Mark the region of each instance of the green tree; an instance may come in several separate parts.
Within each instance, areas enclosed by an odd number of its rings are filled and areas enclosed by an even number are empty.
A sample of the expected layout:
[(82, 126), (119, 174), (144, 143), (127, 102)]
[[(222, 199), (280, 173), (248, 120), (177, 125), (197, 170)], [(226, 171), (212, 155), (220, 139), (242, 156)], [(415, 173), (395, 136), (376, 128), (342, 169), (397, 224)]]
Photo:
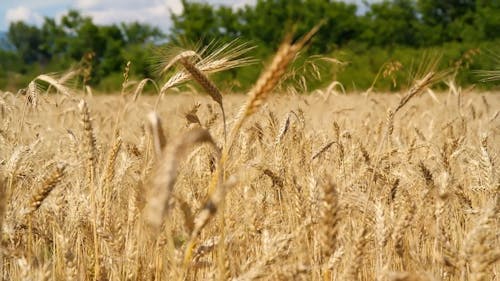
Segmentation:
[(87, 52), (102, 52), (104, 45), (103, 39), (99, 36), (99, 27), (95, 25), (90, 17), (83, 17), (78, 11), (70, 10), (67, 15), (64, 15), (61, 20), (62, 27), (68, 34), (66, 55), (77, 61), (81, 59)]
[(156, 27), (153, 27), (149, 25), (136, 22), (131, 23), (122, 23), (120, 26), (124, 36), (125, 44), (121, 51), (121, 55), (125, 61), (131, 61), (132, 63), (131, 73), (140, 77), (153, 77), (153, 72), (150, 66), (150, 59), (153, 48), (159, 41), (165, 38), (165, 34), (161, 30)]
[(68, 11), (68, 13), (61, 18), (61, 23), (63, 27), (73, 35), (75, 35), (80, 26), (87, 20), (91, 19), (90, 18), (82, 16), (79, 11), (73, 9)]
[(338, 46), (343, 45), (357, 36), (361, 30), (356, 12), (356, 5), (328, 0), (258, 0), (255, 6), (247, 6), (236, 11), (228, 7), (222, 6), (215, 8), (207, 4), (183, 0), (183, 14), (173, 16), (172, 38), (183, 37), (189, 41), (207, 43), (210, 38), (220, 38), (228, 40), (238, 37), (253, 41), (264, 47), (276, 48), (287, 32), (294, 31), (298, 36), (310, 30), (309, 29), (323, 20), (325, 24), (316, 37), (313, 45), (314, 51), (326, 52)]
[(416, 35), (419, 23), (418, 21), (416, 8), (414, 0), (401, 0), (387, 1), (387, 0), (380, 3), (375, 3), (370, 6), (370, 10), (365, 16), (367, 25), (360, 37), (360, 39), (374, 45), (383, 46), (406, 45), (410, 46), (419, 44), (416, 41)]
[(133, 22), (131, 23), (121, 23), (120, 26), (125, 40), (127, 44), (144, 44), (150, 42), (154, 42), (158, 40), (163, 39), (165, 36), (161, 30), (148, 24), (144, 24), (137, 22)]
[(271, 0), (273, 1), (258, 0), (255, 6), (246, 6), (240, 14), (243, 28), (242, 33), (247, 38), (251, 38), (269, 46), (277, 46), (283, 38), (286, 32), (290, 31), (290, 29), (293, 23), (301, 20), (300, 10), (303, 10), (300, 4), (301, 0)]
[(477, 0), (476, 12), (474, 16), (474, 20), (475, 26), (474, 30), (468, 31), (471, 33), (475, 32), (479, 32), (483, 35), (482, 39), (487, 39), (500, 38), (500, 0)]
[(173, 25), (171, 32), (170, 39), (175, 41), (181, 39), (190, 42), (199, 42), (205, 46), (212, 38), (218, 38), (221, 34), (214, 9), (211, 5), (204, 3), (198, 3), (194, 2), (192, 3), (186, 0), (181, 0), (183, 7), (183, 12), (179, 15), (172, 14), (172, 19)]
[(446, 26), (463, 16), (469, 12), (474, 12), (476, 7), (476, 0), (442, 0), (438, 1), (432, 0), (418, 0), (418, 6), (424, 22), (430, 25), (441, 25)]
[(46, 54), (40, 47), (42, 43), (42, 35), (40, 31), (37, 27), (28, 25), (23, 22), (16, 22), (10, 24), (8, 34), (8, 38), (10, 42), (15, 48), (18, 54), (22, 59), (24, 63), (29, 64), (42, 60)]
[(242, 12), (242, 20), (245, 24), (243, 34), (248, 38), (257, 39), (268, 46), (277, 46), (281, 41), (287, 32), (294, 28), (297, 36), (305, 33), (321, 21), (324, 21), (324, 25), (314, 39), (313, 50), (317, 52), (327, 52), (336, 47), (344, 44), (356, 37), (359, 33), (359, 23), (356, 14), (356, 5), (326, 0), (274, 0), (270, 1), (262, 0), (258, 0), (255, 7), (247, 6)]
[(78, 11), (69, 11), (67, 15), (63, 16), (61, 21), (63, 28), (68, 32), (67, 47), (66, 54), (75, 61), (81, 60), (84, 55), (91, 52), (94, 53), (93, 77), (92, 82), (96, 83), (106, 76), (114, 72), (120, 71), (124, 61), (122, 54), (122, 49), (126, 46), (126, 41), (121, 29), (117, 25), (101, 26), (94, 24), (91, 18), (82, 16)]
[(418, 0), (418, 10), (421, 15), (422, 20), (425, 25), (420, 31), (421, 35), (420, 41), (427, 42), (431, 44), (438, 44), (450, 41), (461, 41), (463, 40), (461, 31), (465, 25), (471, 25), (473, 22), (473, 15), (476, 11), (476, 0), (443, 0), (439, 1), (429, 0)]
[[(325, 20), (325, 24), (320, 30), (318, 34), (313, 39), (312, 50), (316, 52), (328, 53), (335, 49), (342, 47), (359, 37), (363, 29), (360, 18), (357, 15), (357, 6), (353, 4), (349, 4), (343, 2), (319, 0), (308, 0), (305, 5), (308, 5), (309, 2), (314, 3), (316, 12), (308, 14), (302, 30), (302, 33), (310, 29), (320, 19)], [(314, 49), (316, 44), (318, 49)]]
[(48, 58), (52, 59), (57, 56), (57, 57), (62, 58), (66, 50), (67, 45), (68, 41), (68, 36), (61, 25), (58, 25), (54, 19), (46, 17), (43, 24), (41, 28), (42, 40), (40, 48), (44, 53), (46, 53)]
[(121, 32), (117, 25), (112, 25), (110, 26), (103, 26), (99, 27), (98, 38), (101, 45), (100, 49), (94, 50), (98, 59), (98, 71), (99, 76), (103, 77), (113, 72), (121, 71), (122, 66), (124, 62), (121, 51), (125, 45), (125, 41)]
[(221, 6), (220, 8), (215, 11), (215, 15), (218, 21), (219, 31), (223, 37), (227, 40), (238, 37), (242, 35), (242, 25), (240, 21), (239, 12), (234, 12), (232, 8), (230, 7)]

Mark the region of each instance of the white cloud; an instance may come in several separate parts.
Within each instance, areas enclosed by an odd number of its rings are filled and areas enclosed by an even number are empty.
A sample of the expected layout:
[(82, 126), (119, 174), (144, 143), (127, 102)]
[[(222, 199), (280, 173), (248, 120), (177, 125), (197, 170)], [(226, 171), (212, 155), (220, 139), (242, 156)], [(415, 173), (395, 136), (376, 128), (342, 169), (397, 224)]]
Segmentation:
[(164, 17), (168, 17), (168, 12), (166, 8), (162, 6), (156, 6), (158, 7), (146, 8), (142, 8), (130, 10), (126, 9), (104, 9), (96, 10), (84, 11), (84, 14), (92, 16), (94, 22), (98, 24), (108, 24), (122, 22), (130, 22), (135, 21), (155, 23), (159, 25), (160, 24), (159, 20)]
[(175, 14), (180, 14), (182, 11), (182, 4), (180, 0), (164, 0), (164, 4)]
[(154, 26), (158, 26), (166, 31), (170, 26), (170, 12), (178, 14), (182, 12), (182, 5), (180, 0), (152, 0), (148, 1), (122, 0), (118, 2), (115, 0), (76, 0), (74, 7), (80, 10), (85, 15), (91, 16), (96, 24), (110, 24), (124, 22), (130, 22), (137, 21), (150, 24)]
[(99, 0), (77, 0), (75, 6), (79, 9), (86, 9), (93, 8), (97, 5), (99, 4)]
[[(154, 26), (158, 26), (165, 31), (171, 26), (170, 13), (179, 14), (182, 12), (182, 5), (181, 0), (149, 0), (145, 1), (129, 0), (123, 0), (119, 1), (113, 0), (74, 0), (73, 7), (78, 9), (85, 15), (91, 16), (96, 24), (107, 24), (136, 21), (148, 23)], [(245, 5), (251, 5), (255, 4), (257, 0), (202, 0), (199, 2), (204, 2), (212, 4), (223, 5), (228, 5), (237, 8), (243, 7)]]
[(17, 6), (17, 7), (10, 9), (7, 10), (5, 16), (5, 20), (7, 24), (12, 22), (23, 21), (27, 23), (34, 24), (40, 24), (43, 20), (42, 16), (25, 6)]
[(227, 3), (230, 4), (232, 3), (233, 8), (242, 8), (247, 5), (254, 5), (256, 4), (256, 0), (241, 0), (239, 1), (235, 1)]

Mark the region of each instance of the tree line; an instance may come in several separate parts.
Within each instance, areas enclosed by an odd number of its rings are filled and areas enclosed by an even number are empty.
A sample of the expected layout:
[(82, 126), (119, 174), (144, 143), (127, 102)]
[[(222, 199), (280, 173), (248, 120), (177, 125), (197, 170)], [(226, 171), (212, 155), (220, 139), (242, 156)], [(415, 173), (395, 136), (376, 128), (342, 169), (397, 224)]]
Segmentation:
[(371, 46), (389, 46), (400, 45), (416, 47), (425, 47), (438, 45), (447, 42), (475, 42), (500, 37), (500, 1), (490, 0), (396, 0), (371, 3), (366, 14), (359, 15), (357, 5), (342, 2), (326, 0), (258, 0), (255, 6), (249, 6), (236, 10), (224, 6), (216, 7), (205, 4), (182, 0), (184, 11), (181, 15), (173, 15), (174, 26), (172, 30), (172, 36), (184, 36), (192, 40), (216, 38), (233, 38), (237, 36), (256, 41), (263, 45), (276, 46), (288, 30), (287, 25), (296, 25), (297, 34), (305, 32), (322, 19), (326, 22), (315, 38), (314, 47), (318, 52), (329, 52), (337, 48), (351, 44), (365, 44)]
[[(140, 23), (125, 23), (109, 25), (96, 25), (91, 19), (72, 9), (57, 22), (51, 18), (46, 18), (41, 26), (35, 26), (20, 22), (11, 23), (7, 35), (13, 50), (0, 50), (0, 88), (17, 87), (16, 83), (22, 83), (38, 72), (60, 71), (76, 64), (89, 64), (91, 68), (90, 83), (95, 86), (106, 87), (120, 84), (121, 74), (127, 61), (132, 61), (131, 74), (138, 77), (154, 77), (150, 61), (153, 50), (163, 44), (182, 41), (206, 44), (215, 39), (224, 42), (238, 37), (258, 46), (253, 53), (254, 57), (264, 59), (272, 54), (286, 34), (292, 30), (299, 36), (321, 21), (322, 27), (311, 43), (308, 53), (325, 55), (337, 57), (348, 62), (334, 77), (349, 87), (365, 87), (371, 83), (383, 64), (389, 61), (408, 64), (423, 50), (440, 49), (444, 54), (444, 64), (462, 63), (469, 68), (487, 69), (495, 66), (495, 62), (488, 53), (499, 49), (500, 35), (500, 0), (397, 0), (367, 3), (364, 14), (356, 5), (344, 2), (327, 0), (258, 0), (255, 5), (235, 9), (225, 6), (213, 6), (206, 3), (182, 0), (183, 9), (181, 14), (171, 16), (172, 28), (165, 33), (151, 25)], [(233, 76), (245, 85), (250, 83), (259, 71), (240, 69)], [(459, 80), (464, 83), (473, 83), (475, 78), (468, 73), (458, 74)], [(382, 88), (394, 88), (396, 83), (386, 81)]]

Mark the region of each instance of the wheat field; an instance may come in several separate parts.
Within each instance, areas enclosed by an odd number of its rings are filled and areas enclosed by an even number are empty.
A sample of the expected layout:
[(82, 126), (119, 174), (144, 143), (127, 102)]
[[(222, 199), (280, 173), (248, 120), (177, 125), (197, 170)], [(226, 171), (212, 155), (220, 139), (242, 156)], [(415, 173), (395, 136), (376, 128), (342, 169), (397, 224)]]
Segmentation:
[(471, 92), (449, 84), (449, 89), (437, 94), (427, 89), (435, 78), (434, 72), (424, 73), (407, 91), (396, 94), (337, 94), (334, 90), (298, 95), (284, 91), (273, 91), (290, 61), (306, 41), (284, 43), (267, 70), (247, 95), (222, 95), (200, 66), (187, 59), (193, 54), (184, 52), (175, 58), (185, 70), (209, 95), (192, 92), (154, 96), (124, 93), (110, 96), (93, 96), (68, 89), (52, 76), (38, 76), (56, 89), (45, 95), (31, 82), (24, 94), (0, 93), (0, 177), (1, 273), (4, 280), (498, 280), (500, 251), (498, 242), (500, 173), (498, 168), (500, 104), (499, 94)]

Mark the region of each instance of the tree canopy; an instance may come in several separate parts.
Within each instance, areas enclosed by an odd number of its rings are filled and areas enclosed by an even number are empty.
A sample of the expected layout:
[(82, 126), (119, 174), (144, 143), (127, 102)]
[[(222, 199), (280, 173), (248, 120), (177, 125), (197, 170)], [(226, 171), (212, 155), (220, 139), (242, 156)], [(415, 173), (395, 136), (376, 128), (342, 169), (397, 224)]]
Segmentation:
[[(183, 12), (171, 15), (172, 25), (166, 34), (156, 27), (138, 22), (107, 25), (96, 25), (92, 19), (72, 9), (58, 21), (46, 17), (40, 27), (20, 22), (11, 23), (6, 37), (14, 50), (0, 50), (0, 76), (6, 77), (15, 73), (28, 74), (34, 69), (38, 71), (60, 71), (91, 57), (92, 73), (91, 83), (98, 86), (113, 77), (118, 77), (127, 61), (133, 61), (132, 74), (142, 78), (153, 76), (148, 60), (152, 55), (152, 49), (166, 42), (183, 41), (205, 44), (213, 40), (226, 41), (238, 38), (258, 45), (254, 55), (259, 58), (266, 58), (275, 50), (287, 32), (293, 31), (297, 35), (302, 34), (321, 21), (324, 23), (307, 51), (312, 54), (337, 55), (341, 53), (355, 53), (358, 57), (354, 59), (374, 64), (375, 59), (370, 57), (370, 51), (379, 50), (388, 60), (403, 49), (408, 53), (398, 55), (404, 59), (419, 50), (447, 46), (450, 60), (459, 59), (467, 50), (484, 46), (497, 46), (500, 39), (500, 0), (391, 0), (379, 1), (368, 4), (366, 13), (361, 13), (356, 5), (340, 1), (326, 0), (257, 0), (256, 4), (236, 9), (219, 5), (213, 6), (203, 2), (182, 0)], [(381, 66), (372, 65), (368, 77), (373, 77)], [(11, 86), (8, 79), (0, 79), (0, 88)], [(478, 67), (489, 67), (481, 63)]]

